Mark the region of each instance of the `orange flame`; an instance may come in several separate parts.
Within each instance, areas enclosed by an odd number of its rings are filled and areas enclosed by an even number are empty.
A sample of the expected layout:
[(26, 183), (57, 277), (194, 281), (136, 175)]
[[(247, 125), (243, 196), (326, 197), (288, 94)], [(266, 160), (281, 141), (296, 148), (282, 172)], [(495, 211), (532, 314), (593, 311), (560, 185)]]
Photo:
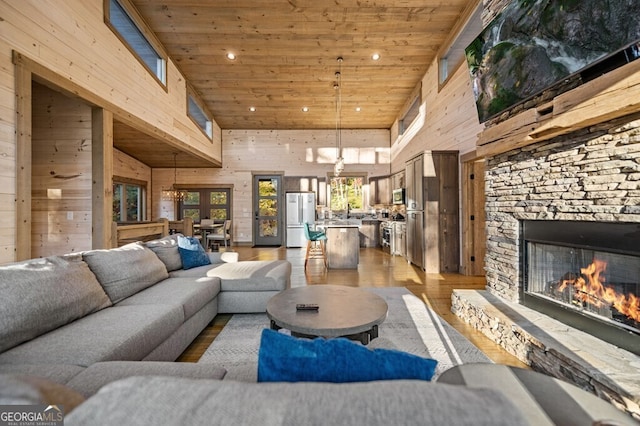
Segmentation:
[(640, 323), (640, 298), (634, 294), (625, 295), (618, 293), (611, 287), (605, 287), (602, 283), (606, 282), (604, 275), (608, 263), (594, 258), (593, 263), (581, 269), (582, 276), (575, 279), (566, 279), (562, 280), (558, 290), (563, 291), (568, 285), (572, 285), (574, 289), (574, 300), (590, 304), (596, 307), (600, 307), (606, 303), (610, 305), (622, 314)]

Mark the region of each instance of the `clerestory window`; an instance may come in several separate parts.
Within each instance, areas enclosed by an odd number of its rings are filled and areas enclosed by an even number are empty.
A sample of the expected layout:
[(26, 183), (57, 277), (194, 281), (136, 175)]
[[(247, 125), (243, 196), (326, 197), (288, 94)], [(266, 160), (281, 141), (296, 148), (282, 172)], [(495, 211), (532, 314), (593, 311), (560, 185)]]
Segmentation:
[(146, 29), (142, 22), (141, 18), (134, 18), (136, 14), (132, 6), (128, 5), (124, 0), (105, 0), (105, 21), (112, 30), (151, 74), (166, 88), (166, 72), (167, 56), (160, 47), (159, 42), (153, 40), (152, 33)]

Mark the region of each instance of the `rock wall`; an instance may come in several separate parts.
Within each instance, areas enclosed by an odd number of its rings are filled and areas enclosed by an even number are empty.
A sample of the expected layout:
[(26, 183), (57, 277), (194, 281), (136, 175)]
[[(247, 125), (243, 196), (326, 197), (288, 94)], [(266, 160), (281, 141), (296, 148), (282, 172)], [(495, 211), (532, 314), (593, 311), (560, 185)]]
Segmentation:
[(640, 115), (592, 127), (573, 134), (567, 135), (488, 158), (485, 178), (486, 195), (487, 252), (485, 257), (487, 286), (492, 293), (511, 301), (518, 301), (520, 281), (520, 220), (556, 220), (621, 222), (640, 222)]

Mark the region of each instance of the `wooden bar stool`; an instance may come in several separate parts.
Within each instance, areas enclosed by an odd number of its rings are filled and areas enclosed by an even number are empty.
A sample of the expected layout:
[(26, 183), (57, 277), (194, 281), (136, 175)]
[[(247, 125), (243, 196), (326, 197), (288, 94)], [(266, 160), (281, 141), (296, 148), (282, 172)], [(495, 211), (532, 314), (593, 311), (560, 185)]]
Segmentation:
[(323, 259), (324, 267), (327, 268), (327, 259), (325, 245), (325, 241), (328, 239), (325, 233), (321, 231), (314, 231), (310, 230), (309, 224), (305, 222), (304, 228), (305, 232), (305, 236), (307, 240), (307, 248), (305, 258), (305, 270), (309, 259)]

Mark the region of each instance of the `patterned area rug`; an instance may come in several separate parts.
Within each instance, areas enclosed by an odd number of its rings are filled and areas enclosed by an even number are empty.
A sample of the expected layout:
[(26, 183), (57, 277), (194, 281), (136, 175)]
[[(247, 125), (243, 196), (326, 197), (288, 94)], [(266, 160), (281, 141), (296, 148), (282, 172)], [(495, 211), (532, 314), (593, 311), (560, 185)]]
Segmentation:
[[(453, 366), (465, 363), (480, 362), (492, 363), (485, 355), (467, 339), (429, 308), (417, 297), (405, 288), (395, 287), (393, 288), (365, 288), (385, 299), (389, 307), (388, 317), (379, 327), (379, 337), (372, 340), (368, 347), (373, 348), (385, 348), (405, 351), (422, 357), (436, 359), (438, 363), (434, 379), (443, 372)], [(253, 382), (257, 381), (257, 366), (260, 337), (262, 330), (269, 327), (269, 321), (266, 314), (235, 314), (205, 352), (198, 362), (215, 364), (226, 368), (228, 372), (225, 379)]]

